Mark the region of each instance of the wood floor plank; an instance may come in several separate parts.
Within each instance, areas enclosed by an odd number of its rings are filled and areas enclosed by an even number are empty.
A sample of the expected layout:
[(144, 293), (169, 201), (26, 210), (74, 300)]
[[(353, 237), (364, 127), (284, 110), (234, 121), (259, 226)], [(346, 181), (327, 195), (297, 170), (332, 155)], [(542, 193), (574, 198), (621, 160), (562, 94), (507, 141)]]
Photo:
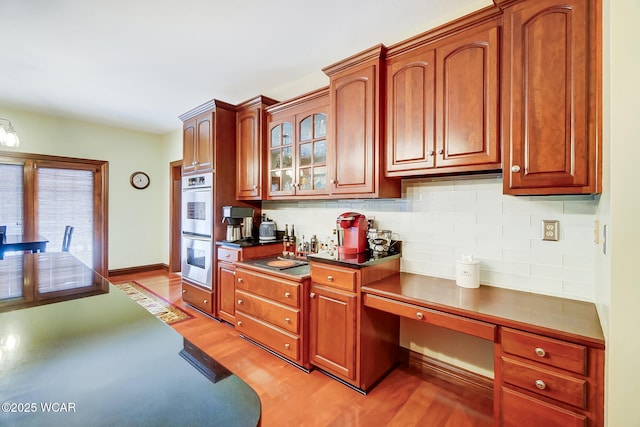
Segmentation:
[(433, 377), (427, 376), (408, 366), (401, 365), (390, 373), (366, 396), (360, 394), (317, 370), (307, 373), (271, 354), (241, 337), (231, 325), (208, 317), (181, 301), (181, 276), (161, 271), (111, 277), (113, 283), (136, 281), (195, 316), (191, 319), (172, 325), (175, 330), (244, 380), (259, 394), (262, 405), (262, 427), (281, 426), (355, 426), (375, 426), (486, 427), (493, 426), (493, 403), (491, 399), (474, 392)]

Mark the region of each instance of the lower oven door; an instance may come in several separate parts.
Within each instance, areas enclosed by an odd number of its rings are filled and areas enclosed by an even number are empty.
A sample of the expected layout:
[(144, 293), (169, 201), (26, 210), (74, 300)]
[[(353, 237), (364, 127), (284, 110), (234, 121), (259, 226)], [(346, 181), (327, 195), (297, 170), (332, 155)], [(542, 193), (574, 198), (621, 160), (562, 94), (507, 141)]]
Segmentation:
[(212, 240), (188, 235), (183, 235), (182, 240), (182, 274), (183, 278), (212, 290), (212, 285), (213, 273), (212, 269), (213, 253)]

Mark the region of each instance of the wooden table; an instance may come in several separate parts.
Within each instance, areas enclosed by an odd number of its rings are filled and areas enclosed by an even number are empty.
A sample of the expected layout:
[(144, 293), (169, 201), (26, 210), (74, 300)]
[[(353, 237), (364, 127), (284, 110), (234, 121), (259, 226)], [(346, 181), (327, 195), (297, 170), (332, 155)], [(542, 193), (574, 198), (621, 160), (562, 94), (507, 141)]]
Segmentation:
[(49, 240), (40, 235), (32, 236), (21, 234), (23, 235), (6, 235), (4, 241), (0, 243), (0, 260), (4, 259), (4, 253), (12, 251), (46, 252), (46, 246)]

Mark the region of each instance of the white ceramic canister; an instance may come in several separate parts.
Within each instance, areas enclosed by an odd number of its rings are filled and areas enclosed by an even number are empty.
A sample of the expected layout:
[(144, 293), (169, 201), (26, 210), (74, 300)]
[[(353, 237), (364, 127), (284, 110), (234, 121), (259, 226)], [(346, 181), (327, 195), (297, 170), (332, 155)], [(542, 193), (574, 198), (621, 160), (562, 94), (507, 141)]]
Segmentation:
[(463, 255), (461, 260), (456, 261), (456, 282), (458, 286), (466, 288), (479, 288), (479, 261), (472, 256), (474, 255)]

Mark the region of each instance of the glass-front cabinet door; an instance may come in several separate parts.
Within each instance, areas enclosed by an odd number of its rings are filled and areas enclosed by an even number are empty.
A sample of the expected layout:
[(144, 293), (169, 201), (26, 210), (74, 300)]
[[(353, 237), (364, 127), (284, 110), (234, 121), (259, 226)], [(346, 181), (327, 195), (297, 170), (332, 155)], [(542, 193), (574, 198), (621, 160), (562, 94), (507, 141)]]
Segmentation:
[(294, 131), (293, 120), (285, 120), (271, 123), (270, 127), (269, 142), (269, 184), (268, 191), (270, 196), (291, 195), (295, 194), (294, 179)]
[(319, 194), (326, 193), (327, 189), (327, 173), (326, 154), (327, 150), (326, 135), (326, 113), (314, 113), (305, 116), (297, 117), (298, 138), (297, 149), (298, 165), (296, 186), (297, 194)]

